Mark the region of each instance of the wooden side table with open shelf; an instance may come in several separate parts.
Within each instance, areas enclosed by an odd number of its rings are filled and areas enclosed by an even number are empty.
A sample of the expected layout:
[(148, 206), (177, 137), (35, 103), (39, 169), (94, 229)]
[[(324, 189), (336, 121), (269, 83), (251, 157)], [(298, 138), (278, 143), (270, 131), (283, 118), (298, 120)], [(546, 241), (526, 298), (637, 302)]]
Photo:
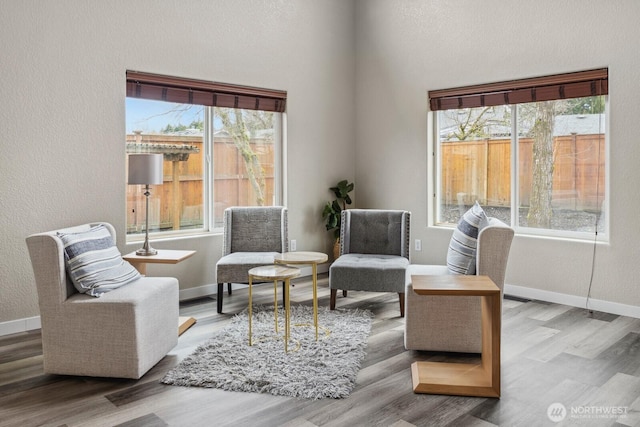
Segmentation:
[(437, 276), (419, 275), (413, 275), (412, 280), (414, 292), (421, 295), (441, 296), (445, 295), (460, 296), (477, 296), (481, 298), (482, 347), (481, 362), (477, 364), (469, 363), (451, 363), (419, 361), (413, 363), (411, 367), (412, 371), (413, 389), (415, 393), (443, 394), (469, 396), (494, 397), (500, 397), (500, 388), (501, 378), (500, 374), (501, 298), (500, 290), (488, 276), (464, 275), (441, 275)]
[[(137, 255), (135, 251), (123, 256), (123, 259), (132, 264), (141, 274), (146, 275), (146, 270), (147, 264), (176, 264), (194, 255), (197, 251), (189, 250), (158, 250), (156, 255), (148, 256), (143, 256)], [(180, 316), (178, 320), (178, 334), (181, 335), (183, 333), (197, 321), (192, 317)]]

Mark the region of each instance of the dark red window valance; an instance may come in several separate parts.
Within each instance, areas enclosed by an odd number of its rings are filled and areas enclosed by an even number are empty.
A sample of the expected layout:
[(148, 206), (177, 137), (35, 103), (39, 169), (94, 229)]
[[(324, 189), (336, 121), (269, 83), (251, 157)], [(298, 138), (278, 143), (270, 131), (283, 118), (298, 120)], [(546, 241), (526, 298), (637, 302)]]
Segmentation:
[(431, 111), (502, 105), (554, 100), (602, 95), (608, 95), (608, 68), (603, 68), (585, 71), (494, 83), (431, 91), (428, 92), (429, 103)]
[(278, 112), (285, 112), (287, 91), (273, 90), (191, 79), (160, 75), (135, 71), (126, 71), (126, 96), (130, 97), (181, 103), (258, 110)]

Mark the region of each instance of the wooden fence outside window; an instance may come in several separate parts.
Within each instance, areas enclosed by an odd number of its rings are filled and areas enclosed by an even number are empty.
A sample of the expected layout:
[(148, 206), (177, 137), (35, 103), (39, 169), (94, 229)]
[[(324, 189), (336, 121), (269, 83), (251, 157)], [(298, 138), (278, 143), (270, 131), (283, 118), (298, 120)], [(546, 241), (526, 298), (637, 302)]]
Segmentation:
[[(511, 139), (486, 139), (441, 144), (442, 186), (442, 203), (446, 205), (471, 204), (477, 200), (484, 206), (510, 206)], [(202, 136), (178, 136), (157, 134), (159, 135), (127, 135), (127, 143), (190, 145), (197, 147), (199, 152), (190, 154), (188, 160), (176, 162), (164, 159), (164, 184), (152, 190), (149, 217), (150, 229), (173, 229), (178, 223), (181, 228), (202, 226), (203, 186)], [(555, 155), (553, 179), (553, 206), (567, 209), (599, 211), (604, 198), (605, 156), (605, 140), (603, 134), (558, 136), (554, 139)], [(230, 137), (216, 137), (214, 141), (214, 191), (217, 196), (214, 206), (214, 219), (219, 227), (225, 207), (255, 204), (256, 196), (247, 173), (244, 161)], [(521, 207), (528, 207), (531, 191), (533, 139), (522, 137), (519, 141), (519, 194)], [(127, 186), (127, 233), (143, 232), (145, 202), (141, 186)], [(265, 165), (264, 172), (266, 186), (265, 201), (270, 204), (274, 196), (273, 143), (262, 139), (251, 140), (251, 147)], [(174, 187), (173, 180), (177, 175), (180, 186)], [(177, 174), (173, 174), (176, 165), (179, 169)], [(173, 188), (180, 188), (177, 196)]]
[[(203, 223), (203, 161), (202, 136), (183, 136), (152, 134), (150, 135), (127, 135), (127, 143), (158, 145), (189, 145), (197, 148), (197, 152), (192, 152), (186, 161), (171, 161), (165, 155), (164, 168), (164, 184), (151, 189), (149, 223), (150, 230), (157, 229), (167, 230), (171, 229), (201, 227)], [(224, 209), (230, 206), (245, 206), (255, 204), (256, 196), (247, 173), (244, 160), (234, 144), (232, 138), (223, 136), (214, 138), (214, 190), (217, 197), (214, 203), (214, 222), (220, 227)], [(257, 154), (263, 166), (266, 187), (264, 200), (269, 204), (274, 198), (274, 143), (264, 139), (253, 139), (251, 143), (252, 150)], [(144, 232), (144, 208), (145, 202), (142, 186), (127, 186), (127, 233)], [(174, 177), (178, 178), (179, 186), (173, 186)], [(179, 169), (174, 173), (174, 166)]]
[[(451, 205), (462, 203), (469, 205), (478, 200), (480, 204), (487, 206), (510, 206), (511, 192), (510, 178), (511, 162), (511, 139), (486, 139), (483, 140), (441, 143), (442, 189), (442, 204)], [(567, 209), (599, 211), (604, 198), (605, 188), (605, 139), (603, 134), (581, 135), (574, 135), (554, 137), (553, 206)], [(528, 207), (531, 193), (533, 160), (533, 138), (519, 138), (519, 194), (521, 207)]]

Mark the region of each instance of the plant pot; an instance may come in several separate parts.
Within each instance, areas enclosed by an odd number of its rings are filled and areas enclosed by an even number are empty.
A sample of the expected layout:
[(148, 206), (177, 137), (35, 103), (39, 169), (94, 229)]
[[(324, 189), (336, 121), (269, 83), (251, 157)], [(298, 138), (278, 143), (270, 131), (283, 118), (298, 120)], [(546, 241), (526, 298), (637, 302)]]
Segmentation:
[(333, 247), (333, 255), (335, 261), (340, 255), (340, 240), (339, 238), (335, 240)]

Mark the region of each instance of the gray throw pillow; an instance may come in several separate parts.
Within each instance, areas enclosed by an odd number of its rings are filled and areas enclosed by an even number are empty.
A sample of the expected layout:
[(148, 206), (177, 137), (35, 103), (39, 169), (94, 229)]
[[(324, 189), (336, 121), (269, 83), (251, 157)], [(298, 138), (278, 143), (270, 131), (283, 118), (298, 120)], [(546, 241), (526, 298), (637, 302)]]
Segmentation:
[(484, 211), (477, 201), (462, 217), (453, 233), (449, 246), (447, 254), (447, 267), (450, 274), (474, 275), (476, 272), (476, 262), (477, 240), (480, 230), (488, 225), (488, 219)]
[(79, 292), (98, 297), (107, 292), (139, 279), (140, 275), (134, 267), (123, 259), (108, 229), (102, 225), (98, 225), (84, 232), (70, 233), (57, 233), (64, 245), (66, 269), (75, 287)]

